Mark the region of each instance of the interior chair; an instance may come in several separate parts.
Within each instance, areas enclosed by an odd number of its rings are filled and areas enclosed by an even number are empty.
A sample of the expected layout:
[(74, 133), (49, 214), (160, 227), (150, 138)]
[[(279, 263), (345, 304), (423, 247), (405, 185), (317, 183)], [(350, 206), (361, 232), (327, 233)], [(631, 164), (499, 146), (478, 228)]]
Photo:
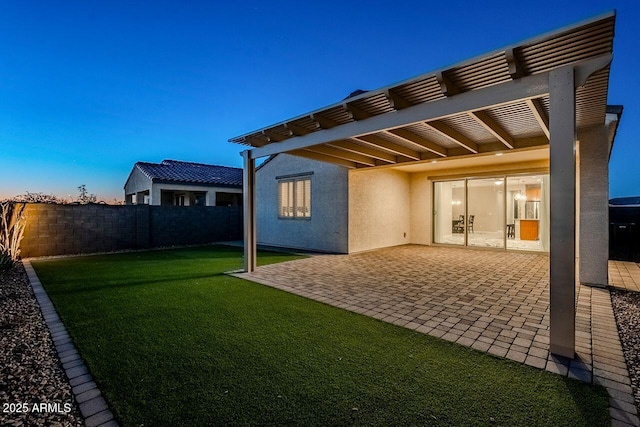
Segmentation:
[(467, 231), (473, 233), (474, 231), (473, 224), (474, 226), (474, 215), (469, 215), (468, 223), (467, 227)]
[(453, 232), (456, 233), (463, 233), (464, 231), (464, 215), (459, 215), (459, 217), (457, 221), (455, 223)]

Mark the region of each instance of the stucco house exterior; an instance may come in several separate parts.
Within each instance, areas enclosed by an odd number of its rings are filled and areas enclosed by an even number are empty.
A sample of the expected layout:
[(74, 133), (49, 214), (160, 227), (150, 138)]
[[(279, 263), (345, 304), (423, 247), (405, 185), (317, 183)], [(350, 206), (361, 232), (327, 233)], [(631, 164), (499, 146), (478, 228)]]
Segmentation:
[[(430, 168), (429, 172), (415, 173), (398, 168), (376, 171), (363, 169), (356, 171), (343, 166), (283, 153), (271, 157), (256, 169), (256, 228), (257, 244), (331, 253), (353, 253), (403, 244), (448, 245), (549, 253), (549, 236), (548, 163), (543, 160), (535, 164), (514, 163), (507, 156), (504, 168), (495, 163), (485, 168), (476, 167), (471, 175), (480, 177), (467, 178), (467, 198), (464, 194), (465, 179), (448, 179), (451, 173), (462, 176), (470, 170), (463, 166), (458, 170)], [(302, 180), (309, 181), (305, 216), (282, 215), (288, 200), (282, 200), (282, 184)], [(613, 146), (615, 132), (622, 110), (619, 106), (608, 106), (606, 120), (610, 123), (609, 144)], [(473, 224), (458, 224), (459, 218), (465, 215), (465, 199), (468, 212), (467, 217), (473, 216)], [(484, 170), (494, 177), (483, 178)], [(533, 231), (525, 228), (533, 224)]]
[[(286, 154), (279, 154), (270, 158), (258, 167), (256, 171), (257, 217), (257, 243), (264, 245), (333, 253), (349, 253), (349, 169), (333, 164)], [(297, 196), (305, 197), (304, 186), (298, 183), (308, 182), (306, 212), (287, 212), (286, 200), (281, 200), (289, 188), (279, 188), (300, 185)]]
[(165, 160), (160, 163), (137, 162), (130, 173), (124, 187), (126, 204), (139, 204), (181, 206), (242, 206), (242, 169), (230, 167), (172, 160)]
[[(349, 253), (405, 244), (440, 245), (508, 251), (535, 251), (549, 253), (550, 311), (550, 352), (570, 358), (575, 356), (575, 283), (608, 284), (608, 160), (622, 109), (607, 107), (608, 86), (613, 50), (615, 11), (459, 63), (392, 84), (230, 139), (248, 147), (243, 153), (244, 163), (245, 272), (256, 270), (256, 242)], [(256, 160), (276, 155), (256, 172)]]

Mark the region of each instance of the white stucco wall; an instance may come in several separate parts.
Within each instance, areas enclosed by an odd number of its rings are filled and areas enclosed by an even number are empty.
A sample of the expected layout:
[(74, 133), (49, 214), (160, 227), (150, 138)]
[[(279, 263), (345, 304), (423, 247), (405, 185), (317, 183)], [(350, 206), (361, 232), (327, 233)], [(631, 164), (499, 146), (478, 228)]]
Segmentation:
[[(280, 154), (258, 169), (256, 173), (257, 237), (258, 244), (337, 253), (346, 253), (348, 249), (348, 186), (347, 169), (336, 165), (285, 154)], [(311, 219), (278, 219), (278, 177), (311, 172)]]
[(145, 175), (136, 167), (134, 167), (131, 172), (125, 184), (124, 188), (125, 196), (125, 201), (127, 195), (134, 195), (139, 192), (148, 191), (151, 187), (151, 180)]
[(411, 174), (410, 189), (410, 243), (428, 245), (432, 244), (432, 224), (433, 212), (432, 203), (433, 199), (432, 192), (432, 182), (428, 178), (428, 174), (423, 172)]
[[(410, 173), (391, 169), (371, 169), (350, 170), (334, 165), (288, 155), (279, 155), (260, 168), (257, 173), (257, 229), (258, 243), (268, 245), (341, 253), (351, 253), (411, 243), (427, 245), (432, 244), (433, 198), (433, 181), (454, 177), (480, 175), (488, 173), (518, 173), (526, 171), (539, 171), (548, 168), (548, 160), (463, 168), (425, 172)], [(312, 185), (312, 220), (278, 219), (278, 176), (311, 173)]]
[(411, 241), (410, 231), (411, 227), (411, 196), (411, 183), (410, 174), (389, 169), (378, 170), (351, 170), (349, 174), (349, 252), (356, 252), (391, 246), (406, 244)]

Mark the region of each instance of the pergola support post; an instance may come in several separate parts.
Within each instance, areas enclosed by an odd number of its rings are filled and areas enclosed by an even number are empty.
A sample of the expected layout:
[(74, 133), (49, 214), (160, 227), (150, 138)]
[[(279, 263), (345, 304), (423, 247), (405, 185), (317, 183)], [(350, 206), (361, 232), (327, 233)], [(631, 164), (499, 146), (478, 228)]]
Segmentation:
[(244, 263), (243, 268), (244, 272), (251, 272), (255, 271), (257, 263), (256, 262), (257, 255), (256, 246), (256, 226), (255, 169), (255, 160), (251, 155), (251, 150), (246, 150), (241, 153), (244, 160), (243, 177), (243, 211), (244, 233)]
[(549, 79), (550, 114), (549, 122), (550, 136), (550, 293), (550, 353), (574, 359), (575, 354), (576, 254), (576, 124), (575, 85), (575, 73), (573, 67), (567, 66), (550, 72)]

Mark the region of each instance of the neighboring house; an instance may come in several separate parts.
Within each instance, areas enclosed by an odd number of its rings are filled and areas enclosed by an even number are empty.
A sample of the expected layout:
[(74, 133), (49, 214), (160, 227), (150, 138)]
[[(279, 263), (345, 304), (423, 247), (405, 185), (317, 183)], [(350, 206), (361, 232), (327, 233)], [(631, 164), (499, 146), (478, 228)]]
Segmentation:
[(242, 169), (230, 167), (172, 160), (165, 160), (159, 163), (136, 162), (124, 186), (126, 204), (139, 204), (179, 206), (242, 206)]
[[(622, 109), (606, 106), (616, 13), (607, 14), (376, 90), (365, 92), (330, 105), (231, 139), (233, 143), (244, 144), (244, 172), (245, 272), (256, 269), (256, 242), (348, 253), (405, 244), (441, 245), (549, 252), (550, 262), (550, 352), (572, 358), (575, 353), (575, 282), (608, 285), (608, 161)], [(271, 156), (271, 160), (255, 172), (256, 160)]]

